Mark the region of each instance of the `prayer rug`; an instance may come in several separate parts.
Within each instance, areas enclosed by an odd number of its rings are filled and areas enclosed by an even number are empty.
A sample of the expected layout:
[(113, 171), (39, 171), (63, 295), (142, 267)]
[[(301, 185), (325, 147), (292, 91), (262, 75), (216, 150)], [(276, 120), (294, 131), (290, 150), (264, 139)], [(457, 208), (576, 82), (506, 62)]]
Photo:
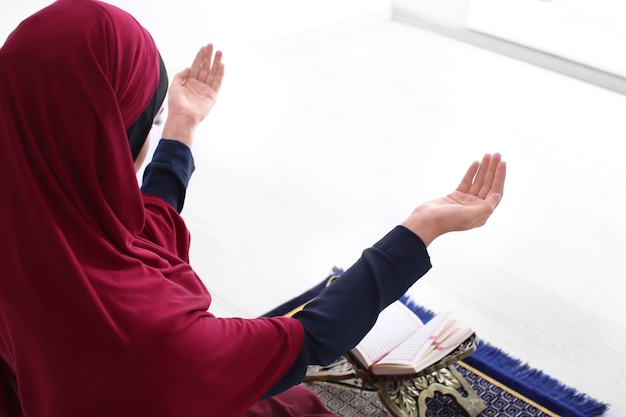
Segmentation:
[[(486, 408), (479, 416), (543, 417), (570, 416), (582, 415), (577, 412), (559, 414), (539, 404), (493, 379), (461, 361), (454, 366), (485, 403)], [(379, 399), (376, 391), (364, 390), (359, 387), (329, 382), (308, 382), (306, 386), (317, 392), (325, 406), (332, 412), (343, 417), (361, 417), (365, 416), (380, 417), (389, 417), (390, 414)], [(448, 396), (437, 394), (427, 402), (426, 416), (457, 417), (467, 417), (454, 401)]]
[[(531, 367), (520, 360), (512, 357), (496, 347), (484, 342), (480, 342), (475, 353), (458, 363), (457, 368), (487, 405), (487, 409), (480, 415), (545, 416), (598, 417), (607, 411), (608, 405), (597, 400), (568, 386), (539, 370)], [(428, 321), (434, 313), (418, 305), (405, 296), (401, 299), (424, 322)], [(518, 408), (529, 412), (514, 413)], [(538, 414), (529, 413), (534, 408)], [(524, 402), (531, 408), (523, 408)]]
[[(600, 402), (567, 386), (539, 370), (532, 368), (488, 343), (480, 342), (475, 353), (454, 365), (459, 372), (485, 403), (486, 408), (479, 416), (551, 417), (555, 416), (580, 417), (593, 417), (600, 416), (608, 409), (608, 405)], [(371, 416), (378, 417), (389, 416), (388, 412), (379, 400), (376, 392), (362, 389), (353, 385), (324, 382), (312, 382), (304, 384), (318, 393), (326, 406), (333, 412), (343, 417)], [(338, 268), (333, 268), (333, 273), (318, 285), (264, 315), (269, 316), (283, 315), (287, 314), (313, 298), (326, 286), (329, 278), (339, 276), (344, 272)], [(427, 402), (427, 416), (459, 417), (465, 415), (450, 397), (437, 394)], [(434, 314), (415, 303), (405, 296), (402, 300), (422, 321), (427, 322)]]

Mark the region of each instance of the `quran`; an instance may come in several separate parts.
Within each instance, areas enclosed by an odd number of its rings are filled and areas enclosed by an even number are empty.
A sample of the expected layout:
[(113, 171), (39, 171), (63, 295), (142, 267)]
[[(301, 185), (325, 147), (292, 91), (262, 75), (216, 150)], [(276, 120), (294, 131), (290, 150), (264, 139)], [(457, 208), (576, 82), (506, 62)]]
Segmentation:
[(453, 351), (475, 333), (471, 328), (462, 324), (449, 313), (444, 313), (436, 315), (426, 323), (422, 322), (409, 308), (400, 301), (396, 301), (382, 311), (373, 327), (363, 339), (349, 353), (356, 362), (369, 373), (373, 375), (404, 375), (417, 373), (437, 362)]

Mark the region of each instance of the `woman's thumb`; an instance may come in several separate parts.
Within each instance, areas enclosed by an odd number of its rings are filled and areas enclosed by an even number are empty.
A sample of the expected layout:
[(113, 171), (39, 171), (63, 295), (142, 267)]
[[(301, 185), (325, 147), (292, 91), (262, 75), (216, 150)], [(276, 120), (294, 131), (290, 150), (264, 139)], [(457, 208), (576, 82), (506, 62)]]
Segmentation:
[(498, 205), (502, 197), (502, 195), (498, 193), (495, 193), (490, 196), (494, 209)]

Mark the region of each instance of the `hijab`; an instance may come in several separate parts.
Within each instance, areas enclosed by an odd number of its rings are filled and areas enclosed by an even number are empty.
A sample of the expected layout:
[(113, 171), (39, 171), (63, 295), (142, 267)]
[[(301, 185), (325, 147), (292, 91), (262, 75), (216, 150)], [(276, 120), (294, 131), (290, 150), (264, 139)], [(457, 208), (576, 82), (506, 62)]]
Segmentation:
[[(302, 343), (302, 328), (294, 319), (217, 319), (207, 311), (212, 300), (204, 284), (186, 261), (186, 254), (161, 244), (168, 229), (144, 231), (159, 213), (168, 213), (159, 221), (183, 228), (185, 223), (162, 202), (150, 200), (159, 210), (148, 210), (136, 180), (133, 159), (163, 99), (167, 83), (163, 64), (151, 35), (130, 15), (114, 6), (95, 0), (59, 0), (23, 21), (0, 48), (0, 175), (2, 179), (0, 219), (0, 415), (73, 416), (180, 416), (211, 415), (211, 408), (220, 409), (222, 416), (238, 415), (263, 394), (288, 369)], [(249, 381), (241, 383), (244, 369)]]

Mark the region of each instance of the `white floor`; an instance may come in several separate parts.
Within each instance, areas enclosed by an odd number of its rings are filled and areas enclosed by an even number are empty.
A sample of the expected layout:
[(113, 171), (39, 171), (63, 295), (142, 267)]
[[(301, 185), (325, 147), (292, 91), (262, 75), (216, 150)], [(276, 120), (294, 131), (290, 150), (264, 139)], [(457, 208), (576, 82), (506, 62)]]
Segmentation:
[(509, 165), (506, 194), (498, 210), (483, 229), (441, 237), (429, 247), (434, 269), (410, 290), (414, 300), (435, 311), (449, 310), (463, 316), (480, 337), (581, 391), (612, 404), (612, 415), (626, 415), (626, 337), (623, 260), (626, 253), (626, 222), (624, 218), (626, 174), (621, 142), (626, 138), (626, 97), (407, 25), (382, 19), (367, 19), (359, 23), (322, 29), (251, 48), (224, 50), (228, 73), (217, 105), (198, 134), (194, 150), (197, 166), (183, 213), (192, 232), (192, 263), (213, 295), (212, 312), (225, 316), (257, 316), (319, 282), (335, 265), (347, 268), (361, 253), (406, 216), (417, 204), (453, 191), (469, 163), (486, 152), (501, 152)]

